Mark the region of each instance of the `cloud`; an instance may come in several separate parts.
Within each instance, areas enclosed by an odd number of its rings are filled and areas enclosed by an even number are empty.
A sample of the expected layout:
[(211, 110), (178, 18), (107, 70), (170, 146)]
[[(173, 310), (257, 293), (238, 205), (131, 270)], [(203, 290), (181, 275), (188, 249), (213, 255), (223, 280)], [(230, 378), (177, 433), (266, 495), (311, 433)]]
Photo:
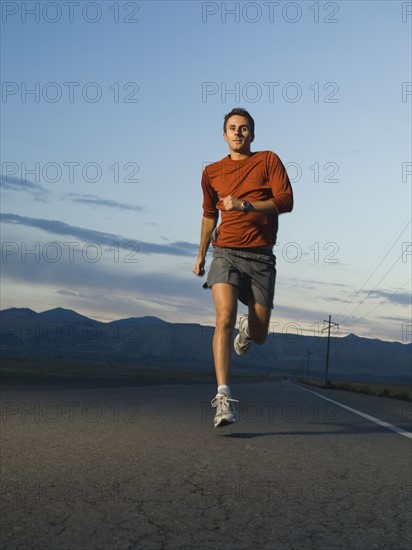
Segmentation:
[(111, 200), (99, 198), (98, 196), (87, 194), (80, 194), (73, 193), (69, 194), (63, 198), (79, 203), (82, 203), (95, 206), (100, 206), (114, 208), (123, 210), (127, 210), (141, 212), (145, 211), (145, 208), (136, 205), (132, 205)]
[(54, 235), (77, 238), (86, 243), (94, 243), (101, 246), (107, 246), (111, 247), (117, 245), (125, 250), (130, 250), (130, 246), (133, 246), (135, 251), (145, 254), (164, 254), (178, 256), (189, 256), (193, 257), (198, 252), (198, 245), (192, 243), (181, 241), (165, 244), (149, 243), (126, 238), (118, 235), (98, 231), (77, 226), (73, 226), (57, 220), (51, 220), (27, 217), (9, 213), (5, 213), (0, 215), (0, 222), (40, 229)]
[[(16, 242), (16, 250), (4, 255), (2, 266), (4, 283), (14, 292), (18, 301), (20, 285), (32, 289), (33, 293), (53, 295), (64, 303), (53, 304), (67, 306), (82, 312), (87, 307), (86, 313), (96, 312), (100, 318), (108, 320), (129, 315), (154, 315), (172, 321), (204, 322), (215, 318), (211, 291), (201, 289), (205, 278), (197, 278), (191, 273), (192, 261), (197, 253), (198, 245), (179, 241), (168, 244), (138, 243), (138, 263), (124, 263), (124, 255), (116, 261), (113, 251), (113, 243), (118, 242), (120, 247), (132, 242), (121, 236), (70, 225), (60, 221), (19, 216), (15, 214), (4, 214), (0, 219), (6, 223), (40, 229), (53, 235), (66, 236), (70, 240), (78, 239), (85, 243), (95, 243), (103, 248), (102, 259), (96, 262), (87, 259), (84, 250), (88, 245), (74, 247), (71, 260), (67, 247), (63, 247), (64, 241), (48, 243), (62, 246), (63, 258), (55, 262), (51, 260), (54, 249), (51, 245), (49, 256), (42, 243), (37, 256), (31, 252), (25, 257)], [(292, 306), (280, 293), (279, 301), (275, 295), (275, 305), (271, 321), (271, 331), (294, 331), (297, 322), (303, 334), (317, 335), (328, 315), (319, 299), (312, 298), (296, 308)], [(359, 319), (355, 327), (378, 328), (387, 339), (391, 330), (387, 323), (380, 328), (379, 320)], [(172, 255), (159, 268), (151, 269), (151, 262), (147, 255), (152, 253)], [(329, 283), (301, 279), (305, 284), (316, 283), (324, 287)], [(333, 283), (330, 285), (340, 291), (349, 286)], [(379, 291), (381, 298), (391, 296), (390, 292)], [(23, 307), (32, 307), (32, 303), (14, 304)], [(350, 318), (342, 329), (352, 326)], [(404, 292), (402, 300), (409, 297)]]
[[(172, 297), (175, 304), (184, 301), (190, 302), (196, 294), (209, 298), (209, 293), (202, 289), (203, 279), (195, 277), (191, 271), (191, 262), (182, 258), (176, 258), (171, 269), (171, 260), (166, 263), (170, 269), (150, 270), (150, 261), (140, 258), (134, 263), (125, 262), (120, 254), (119, 262), (112, 249), (103, 250), (100, 257), (95, 261), (85, 253), (85, 247), (72, 247), (71, 251), (65, 244), (54, 241), (44, 246), (32, 247), (27, 255), (17, 247), (3, 254), (2, 263), (2, 278), (18, 283), (52, 286), (56, 288), (62, 296), (83, 297), (96, 293), (110, 295), (123, 293), (148, 299), (153, 296), (158, 300), (170, 301)], [(97, 248), (93, 246), (93, 252)]]
[(80, 251), (76, 252), (73, 262), (65, 261), (52, 262), (42, 261), (37, 262), (34, 255), (29, 255), (26, 262), (22, 261), (20, 253), (9, 257), (2, 265), (2, 276), (4, 288), (10, 295), (15, 293), (18, 298), (20, 286), (30, 288), (33, 296), (42, 296), (46, 291), (49, 298), (54, 293), (54, 307), (61, 305), (69, 306), (77, 311), (97, 312), (100, 318), (108, 320), (133, 315), (153, 315), (176, 321), (183, 321), (189, 318), (193, 322), (202, 322), (210, 319), (213, 314), (213, 302), (211, 292), (202, 289), (203, 279), (195, 277), (191, 272), (188, 262), (176, 259), (178, 263), (184, 264), (180, 270), (171, 273), (167, 270), (145, 272), (140, 268), (141, 264), (131, 264), (115, 263), (112, 256), (110, 261), (101, 261), (89, 264), (83, 257)]
[(20, 178), (8, 175), (1, 174), (1, 187), (6, 190), (10, 190), (16, 192), (23, 192), (28, 193), (32, 195), (34, 199), (42, 202), (46, 202), (49, 192), (46, 188), (36, 183), (29, 180), (24, 180)]
[[(21, 292), (20, 289), (30, 289), (37, 306), (42, 296), (52, 301), (48, 307), (68, 307), (95, 319), (106, 321), (132, 316), (153, 315), (172, 322), (213, 322), (215, 315), (211, 291), (201, 288), (205, 279), (196, 277), (191, 272), (191, 262), (185, 258), (169, 259), (167, 269), (145, 272), (141, 269), (143, 262), (131, 265), (114, 262), (113, 255), (96, 263), (88, 263), (83, 257), (81, 251), (77, 249), (73, 263), (62, 261), (52, 263), (45, 261), (37, 262), (33, 254), (28, 256), (28, 261), (23, 262), (19, 253), (9, 257), (2, 267), (4, 293), (15, 297), (15, 302), (8, 306), (37, 308), (32, 302), (21, 301), (20, 296), (27, 296), (27, 292)], [(310, 300), (296, 307), (287, 303), (288, 299), (275, 296), (275, 303), (270, 322), (270, 332), (280, 332), (286, 334), (300, 334), (313, 336), (315, 343), (318, 336), (325, 336), (322, 330), (327, 314), (317, 300)], [(348, 332), (358, 332), (362, 327), (366, 330), (365, 335), (376, 334), (385, 338), (401, 339), (399, 326), (373, 319), (359, 319), (353, 326), (350, 318), (339, 330), (339, 335)], [(239, 314), (246, 309), (244, 305), (239, 304)], [(339, 322), (334, 316), (332, 321)]]
[(85, 293), (81, 293), (72, 291), (64, 290), (56, 290), (56, 293), (65, 296), (85, 298), (87, 298), (87, 296)]
[(144, 291), (136, 292), (132, 295), (118, 288), (113, 288), (111, 292), (95, 292), (79, 293), (78, 297), (73, 296), (64, 301), (64, 306), (69, 307), (83, 314), (102, 321), (109, 321), (133, 316), (153, 315), (174, 322), (194, 322), (200, 324), (207, 322), (214, 318), (213, 303), (210, 296), (199, 287), (197, 293), (192, 294), (189, 299), (184, 295), (158, 297), (149, 295)]
[(411, 306), (411, 294), (407, 292), (400, 293), (391, 291), (380, 290), (376, 290), (368, 291), (366, 290), (362, 293), (369, 295), (370, 298), (382, 298), (391, 303), (398, 304), (405, 306)]
[[(20, 286), (30, 288), (34, 295), (54, 294), (57, 305), (66, 304), (81, 312), (87, 303), (88, 312), (97, 311), (100, 317), (107, 319), (137, 314), (154, 315), (172, 320), (190, 320), (197, 322), (210, 319), (213, 314), (213, 304), (211, 292), (202, 289), (203, 280), (194, 276), (191, 270), (198, 250), (198, 245), (180, 241), (172, 243), (159, 244), (140, 242), (134, 243), (137, 255), (127, 247), (132, 241), (122, 236), (70, 225), (60, 221), (26, 217), (10, 213), (0, 215), (1, 222), (38, 229), (52, 235), (48, 242), (10, 243), (3, 248), (2, 269), (3, 280), (10, 294), (14, 294), (18, 300)], [(169, 255), (162, 261), (162, 267), (152, 268), (148, 254)], [(97, 249), (102, 256), (95, 261), (91, 259)], [(90, 257), (85, 253), (90, 248)]]
[(346, 303), (350, 303), (350, 300), (347, 300), (335, 297), (318, 297), (318, 299), (320, 299), (324, 301), (333, 302), (339, 302)]
[(394, 321), (405, 324), (405, 325), (410, 324), (412, 324), (412, 320), (410, 317), (409, 319), (402, 317), (385, 316), (381, 316), (380, 319), (385, 320)]
[(352, 286), (348, 284), (340, 283), (329, 282), (329, 280), (326, 284), (325, 282), (320, 280), (306, 279), (294, 278), (290, 278), (289, 280), (290, 282), (295, 281), (298, 283), (292, 285), (295, 287), (301, 288), (304, 284), (308, 284), (320, 286), (331, 286), (347, 288), (353, 288)]

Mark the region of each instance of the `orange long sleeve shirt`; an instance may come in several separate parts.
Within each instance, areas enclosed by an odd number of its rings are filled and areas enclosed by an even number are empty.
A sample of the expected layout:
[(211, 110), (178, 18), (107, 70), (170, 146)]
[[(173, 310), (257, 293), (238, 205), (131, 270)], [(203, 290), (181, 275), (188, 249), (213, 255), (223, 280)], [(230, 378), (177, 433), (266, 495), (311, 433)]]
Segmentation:
[[(278, 156), (272, 151), (254, 152), (250, 157), (243, 160), (235, 161), (228, 156), (219, 161), (206, 166), (203, 172), (201, 185), (203, 192), (203, 214), (205, 218), (217, 219), (221, 212), (221, 221), (217, 240), (212, 242), (213, 246), (233, 248), (270, 247), (275, 246), (278, 227), (278, 218), (279, 214), (292, 211), (293, 205), (293, 191), (285, 168)], [(221, 199), (229, 195), (251, 202), (272, 200), (278, 212), (261, 212), (225, 211)]]

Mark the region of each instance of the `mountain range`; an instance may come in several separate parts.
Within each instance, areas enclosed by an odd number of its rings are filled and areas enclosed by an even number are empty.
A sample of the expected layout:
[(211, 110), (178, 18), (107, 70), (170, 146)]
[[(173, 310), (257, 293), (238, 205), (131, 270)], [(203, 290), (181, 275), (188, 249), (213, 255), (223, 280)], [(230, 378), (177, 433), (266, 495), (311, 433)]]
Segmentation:
[[(48, 363), (69, 360), (82, 364), (98, 362), (114, 366), (137, 366), (141, 364), (157, 366), (177, 365), (184, 372), (213, 367), (212, 342), (214, 328), (212, 324), (170, 323), (156, 317), (135, 317), (104, 323), (91, 319), (72, 310), (59, 307), (39, 313), (27, 308), (12, 308), (1, 311), (1, 343), (3, 360), (20, 358), (47, 359)], [(330, 340), (329, 379), (376, 381), (408, 384), (412, 382), (412, 345), (365, 338), (351, 334), (345, 337), (335, 337)], [(280, 375), (322, 378), (325, 374), (327, 337), (304, 336), (297, 334), (270, 333), (264, 346), (252, 345), (247, 355), (240, 358), (233, 354), (233, 372), (268, 375)]]

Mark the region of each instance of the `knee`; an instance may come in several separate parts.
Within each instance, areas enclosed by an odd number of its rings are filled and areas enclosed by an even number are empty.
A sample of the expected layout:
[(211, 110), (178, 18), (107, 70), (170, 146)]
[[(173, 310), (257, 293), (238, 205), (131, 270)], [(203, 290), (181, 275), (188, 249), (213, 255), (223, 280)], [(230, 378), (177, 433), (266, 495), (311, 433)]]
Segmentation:
[(216, 317), (216, 331), (222, 330), (226, 331), (229, 330), (233, 330), (236, 320), (236, 314), (228, 310), (223, 310), (218, 313)]

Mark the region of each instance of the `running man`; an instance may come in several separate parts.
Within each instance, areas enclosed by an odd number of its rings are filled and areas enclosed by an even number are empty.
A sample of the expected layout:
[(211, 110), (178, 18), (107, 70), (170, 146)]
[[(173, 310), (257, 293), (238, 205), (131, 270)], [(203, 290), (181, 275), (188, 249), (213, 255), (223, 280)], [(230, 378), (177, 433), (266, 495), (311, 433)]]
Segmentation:
[[(234, 340), (234, 350), (239, 355), (243, 355), (252, 343), (263, 344), (266, 340), (273, 303), (276, 274), (276, 259), (272, 251), (276, 241), (279, 214), (292, 211), (293, 205), (293, 193), (287, 173), (279, 157), (272, 151), (251, 152), (251, 144), (254, 139), (254, 120), (245, 109), (235, 108), (224, 117), (223, 136), (229, 147), (229, 155), (219, 161), (206, 166), (202, 174), (203, 212), (199, 253), (193, 271), (196, 276), (204, 276), (206, 254), (211, 242), (214, 250), (205, 288), (211, 288), (216, 311), (216, 323), (213, 341), (213, 353), (217, 385), (217, 394), (211, 403), (216, 410), (213, 426), (218, 427), (236, 422), (236, 412), (229, 385), (229, 380), (234, 327), (236, 323), (238, 299), (248, 307), (248, 315), (241, 316), (239, 323), (239, 333)], [(218, 227), (219, 211), (222, 219)]]

